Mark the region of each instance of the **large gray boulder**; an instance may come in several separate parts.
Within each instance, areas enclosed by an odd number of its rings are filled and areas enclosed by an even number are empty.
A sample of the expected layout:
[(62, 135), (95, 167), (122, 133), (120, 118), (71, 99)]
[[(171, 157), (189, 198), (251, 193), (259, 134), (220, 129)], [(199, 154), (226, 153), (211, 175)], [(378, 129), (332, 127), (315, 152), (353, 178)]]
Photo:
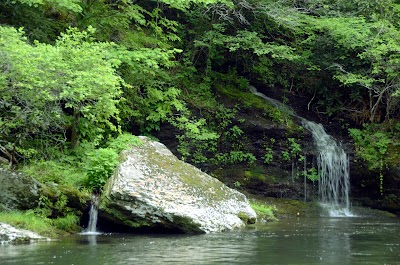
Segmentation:
[(140, 137), (144, 144), (135, 147), (122, 153), (123, 160), (113, 177), (109, 179), (104, 191), (100, 208), (101, 214), (114, 222), (133, 227), (155, 227), (168, 230), (172, 229), (192, 233), (201, 233), (218, 232), (241, 227), (248, 223), (255, 222), (256, 214), (250, 206), (245, 195), (228, 187), (218, 180), (206, 174), (195, 167), (180, 160), (162, 144), (145, 137)]
[(25, 175), (21, 173), (12, 171), (7, 169), (0, 168), (0, 211), (9, 210), (24, 210), (36, 207), (38, 202), (40, 185), (36, 180), (31, 177)]

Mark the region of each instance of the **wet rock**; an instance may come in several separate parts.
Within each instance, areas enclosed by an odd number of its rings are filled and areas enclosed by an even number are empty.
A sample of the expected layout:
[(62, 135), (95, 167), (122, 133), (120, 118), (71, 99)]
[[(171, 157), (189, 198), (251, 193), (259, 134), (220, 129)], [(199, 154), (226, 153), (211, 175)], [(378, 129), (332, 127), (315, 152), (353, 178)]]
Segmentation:
[(26, 243), (30, 243), (34, 241), (47, 241), (51, 239), (39, 235), (39, 234), (26, 230), (16, 228), (10, 225), (4, 223), (0, 223), (0, 245), (9, 243), (16, 244)]
[(39, 192), (40, 184), (36, 180), (21, 173), (11, 171), (6, 169), (0, 168), (0, 210), (24, 210), (36, 207), (39, 196)]
[(104, 192), (100, 208), (102, 216), (117, 223), (123, 224), (130, 227), (152, 227), (192, 233), (203, 233), (224, 231), (244, 226), (246, 222), (254, 222), (257, 214), (252, 210), (245, 196), (237, 191), (229, 188), (218, 180), (206, 174), (193, 166), (181, 161), (168, 150), (163, 144), (153, 141), (146, 137), (141, 137), (142, 145), (123, 152), (123, 160), (114, 176), (109, 180)]

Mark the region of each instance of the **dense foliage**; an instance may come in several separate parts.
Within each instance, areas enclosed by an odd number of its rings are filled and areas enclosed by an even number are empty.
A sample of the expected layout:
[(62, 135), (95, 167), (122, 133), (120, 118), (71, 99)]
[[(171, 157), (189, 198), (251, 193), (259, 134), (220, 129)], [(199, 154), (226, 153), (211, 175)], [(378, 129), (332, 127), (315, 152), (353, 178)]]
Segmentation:
[[(183, 159), (193, 163), (216, 168), (243, 164), (251, 167), (257, 161), (266, 165), (286, 161), (297, 167), (305, 161), (298, 138), (299, 130), (288, 115), (276, 108), (261, 102), (248, 91), (249, 84), (256, 84), (265, 91), (279, 95), (282, 101), (292, 103), (301, 97), (304, 103), (302, 107), (341, 125), (355, 141), (357, 155), (379, 174), (381, 194), (384, 168), (394, 163), (387, 156), (398, 144), (400, 97), (400, 2), (396, 0), (338, 0), (179, 0), (132, 1), (128, 0), (4, 0), (0, 5), (0, 157), (11, 166), (24, 166), (33, 173), (39, 167), (66, 170), (73, 165), (84, 175), (68, 183), (80, 189), (100, 190), (116, 165), (121, 144), (109, 145), (122, 133), (157, 135), (161, 130), (169, 130), (177, 140), (177, 150)], [(245, 122), (239, 113), (258, 109), (262, 118), (285, 127), (288, 133), (284, 142), (267, 135), (261, 135), (260, 151), (254, 152), (246, 144), (252, 142), (242, 126)], [(313, 166), (298, 171), (313, 182), (318, 178)], [(43, 181), (63, 182), (52, 178)], [(235, 182), (238, 187), (246, 179)]]

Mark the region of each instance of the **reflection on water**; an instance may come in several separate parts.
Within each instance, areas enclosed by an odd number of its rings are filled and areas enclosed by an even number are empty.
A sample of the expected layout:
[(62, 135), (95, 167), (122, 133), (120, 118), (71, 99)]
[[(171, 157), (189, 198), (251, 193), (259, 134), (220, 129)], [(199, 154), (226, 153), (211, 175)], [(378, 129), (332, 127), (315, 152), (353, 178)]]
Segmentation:
[(0, 264), (102, 264), (106, 265), (135, 264), (264, 264), (400, 264), (400, 223), (398, 219), (388, 219), (378, 220), (358, 218), (328, 218), (284, 220), (277, 223), (269, 223), (234, 232), (202, 235), (115, 235), (110, 234), (96, 235), (81, 235), (52, 242), (46, 242), (28, 245), (8, 245), (0, 246)]

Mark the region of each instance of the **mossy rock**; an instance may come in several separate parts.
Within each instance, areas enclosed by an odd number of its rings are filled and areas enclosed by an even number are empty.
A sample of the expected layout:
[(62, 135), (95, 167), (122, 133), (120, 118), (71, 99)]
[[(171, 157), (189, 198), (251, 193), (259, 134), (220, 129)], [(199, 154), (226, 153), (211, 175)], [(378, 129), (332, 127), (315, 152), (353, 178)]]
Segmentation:
[(104, 189), (103, 200), (100, 209), (112, 219), (132, 227), (137, 226), (163, 227), (167, 230), (179, 230), (183, 232), (214, 232), (228, 230), (246, 225), (239, 216), (239, 212), (243, 219), (245, 214), (249, 220), (257, 216), (251, 208), (245, 196), (239, 192), (228, 187), (218, 180), (210, 176), (193, 166), (177, 159), (165, 146), (146, 137), (140, 137), (143, 142), (143, 146), (137, 146), (125, 151), (125, 160), (121, 163), (113, 177), (109, 179)]
[(272, 212), (275, 219), (291, 218), (296, 217), (320, 217), (322, 213), (322, 210), (320, 206), (317, 202), (305, 202), (297, 200), (282, 198), (265, 197), (257, 195), (251, 194), (246, 193), (246, 194), (250, 201), (254, 201), (258, 204), (265, 205), (273, 209)]
[(22, 173), (0, 168), (0, 210), (24, 210), (34, 208), (37, 206), (37, 202), (40, 195), (39, 191), (41, 187), (41, 184), (31, 177), (27, 176)]

